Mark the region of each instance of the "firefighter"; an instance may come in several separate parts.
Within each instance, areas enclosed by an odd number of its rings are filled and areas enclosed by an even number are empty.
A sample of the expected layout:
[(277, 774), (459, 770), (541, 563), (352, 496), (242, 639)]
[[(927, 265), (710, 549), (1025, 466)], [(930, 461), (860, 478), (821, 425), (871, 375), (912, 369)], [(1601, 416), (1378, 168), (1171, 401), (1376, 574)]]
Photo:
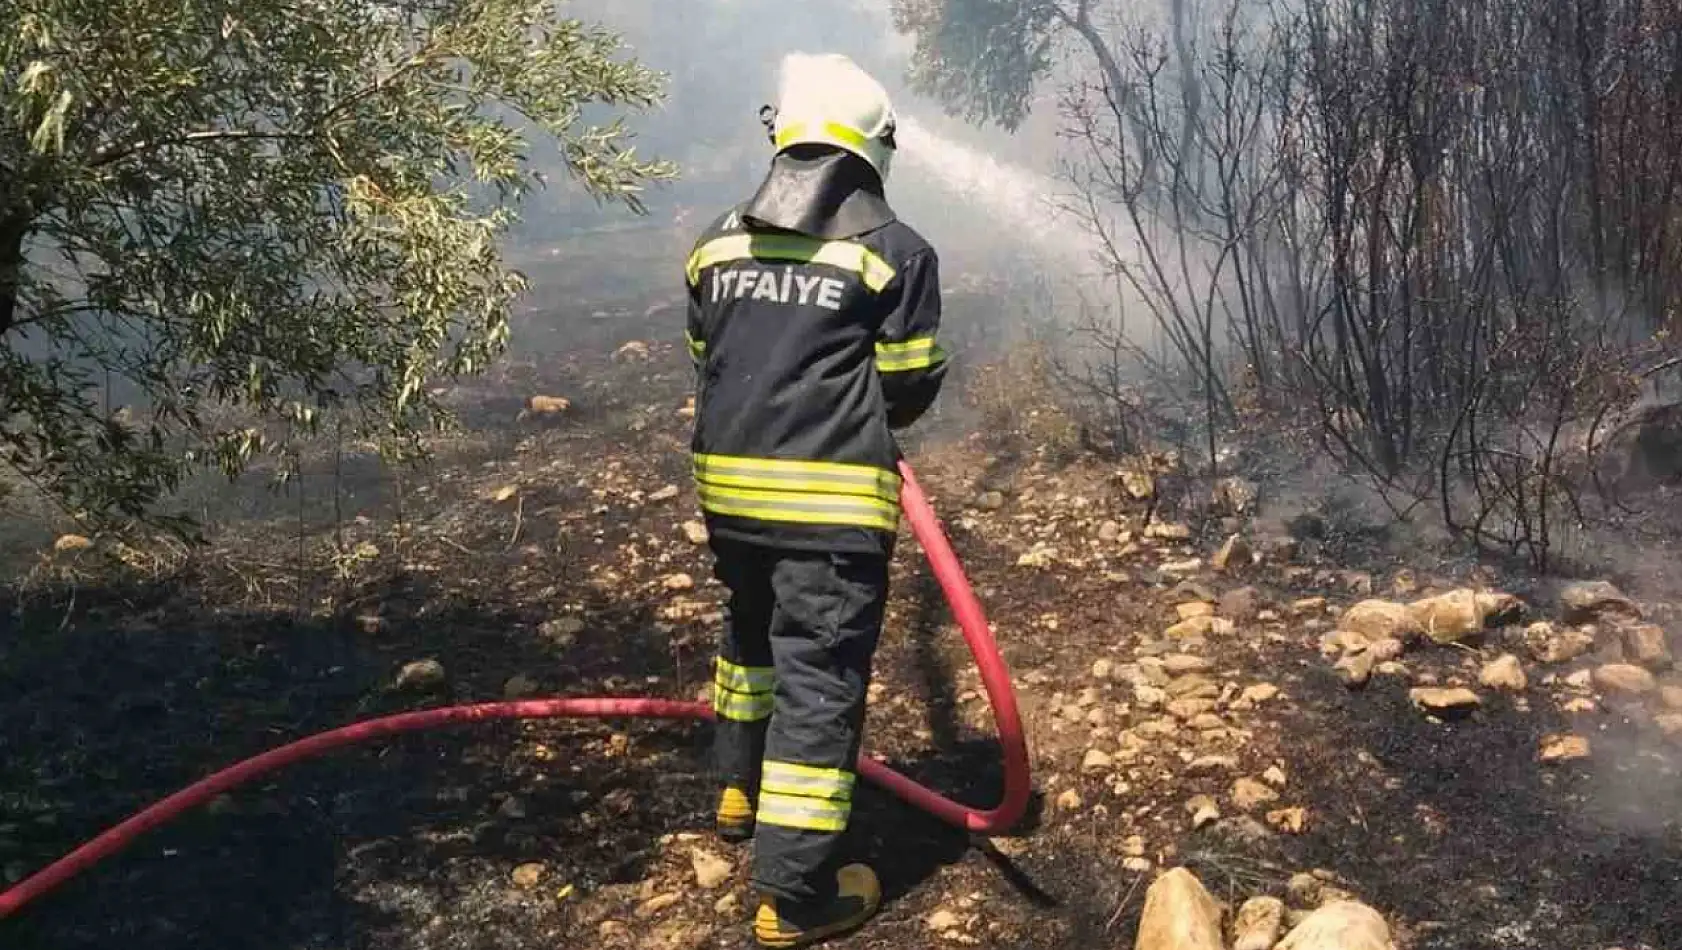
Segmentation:
[(895, 115), (884, 88), (845, 56), (796, 54), (785, 58), (777, 103), (760, 111), (775, 150), (767, 175), (752, 198), (720, 215), (699, 237), (687, 262), (687, 343), (698, 372), (692, 464), (718, 578), (728, 590), (727, 621), (715, 667), (716, 763), (723, 785), (715, 812), (718, 834), (734, 843), (754, 839), (753, 883), (760, 896), (753, 930), (762, 947), (802, 947), (858, 927), (878, 909), (881, 888), (871, 867), (842, 862), (839, 841), (851, 815), (866, 694), (883, 619), (899, 513), (898, 451), (894, 435), (926, 413), (941, 387), (948, 361), (936, 338), (942, 306), (936, 252), (896, 215), (883, 194), (895, 146)]

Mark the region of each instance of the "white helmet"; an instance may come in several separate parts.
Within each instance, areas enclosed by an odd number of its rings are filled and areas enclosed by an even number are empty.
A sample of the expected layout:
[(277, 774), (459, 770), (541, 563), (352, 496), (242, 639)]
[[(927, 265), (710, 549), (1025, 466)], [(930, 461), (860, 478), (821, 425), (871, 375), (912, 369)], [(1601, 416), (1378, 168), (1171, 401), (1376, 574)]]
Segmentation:
[(896, 146), (894, 135), (896, 119), (889, 97), (883, 86), (845, 55), (791, 53), (783, 59), (778, 105), (761, 110), (777, 152), (801, 144), (829, 144), (855, 154), (873, 166), (885, 182), (888, 176), (891, 158)]

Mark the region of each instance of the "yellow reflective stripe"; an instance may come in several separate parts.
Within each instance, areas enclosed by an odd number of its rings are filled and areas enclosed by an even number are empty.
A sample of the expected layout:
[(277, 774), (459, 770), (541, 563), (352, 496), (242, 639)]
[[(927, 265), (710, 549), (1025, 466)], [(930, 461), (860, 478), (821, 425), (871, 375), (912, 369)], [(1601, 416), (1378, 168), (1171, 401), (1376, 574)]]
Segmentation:
[(762, 459), (704, 454), (697, 454), (692, 461), (696, 480), (712, 486), (775, 491), (790, 491), (862, 496), (897, 505), (902, 481), (896, 472), (868, 465), (780, 459)]
[(898, 343), (876, 343), (876, 365), (879, 371), (890, 372), (929, 368), (945, 360), (946, 355), (932, 336), (914, 338)]
[(720, 263), (750, 259), (780, 260), (829, 265), (856, 274), (870, 290), (879, 292), (895, 277), (895, 269), (882, 258), (862, 244), (848, 241), (825, 241), (800, 235), (764, 234), (736, 234), (708, 241), (693, 252), (687, 262), (686, 271), (690, 285), (697, 284), (701, 270)]
[(894, 532), (898, 524), (898, 508), (884, 501), (856, 495), (828, 494), (804, 492), (774, 492), (716, 487), (703, 484), (696, 486), (702, 509), (715, 514), (769, 521), (824, 525), (855, 526)]
[[(868, 148), (871, 139), (859, 130), (836, 122), (823, 122), (818, 127), (822, 135), (853, 148), (863, 150)], [(810, 127), (807, 123), (788, 123), (776, 134), (775, 149), (780, 150), (807, 138)]]
[(784, 795), (765, 791), (762, 785), (757, 815), (757, 823), (811, 831), (839, 833), (845, 830), (850, 816), (850, 802), (838, 802)]
[(761, 791), (839, 802), (850, 801), (852, 790), (856, 780), (854, 773), (841, 769), (816, 767), (776, 761), (766, 761), (763, 766)]
[(721, 687), (739, 693), (763, 693), (771, 691), (774, 687), (774, 668), (741, 666), (719, 657), (715, 661), (715, 682)]
[(697, 339), (692, 335), (686, 329), (684, 333), (685, 340), (692, 357), (698, 360), (704, 356), (705, 350), (705, 343)]
[(774, 706), (774, 695), (770, 693), (742, 693), (734, 692), (715, 684), (713, 691), (714, 710), (719, 717), (727, 720), (741, 722), (756, 722), (769, 718), (772, 714)]

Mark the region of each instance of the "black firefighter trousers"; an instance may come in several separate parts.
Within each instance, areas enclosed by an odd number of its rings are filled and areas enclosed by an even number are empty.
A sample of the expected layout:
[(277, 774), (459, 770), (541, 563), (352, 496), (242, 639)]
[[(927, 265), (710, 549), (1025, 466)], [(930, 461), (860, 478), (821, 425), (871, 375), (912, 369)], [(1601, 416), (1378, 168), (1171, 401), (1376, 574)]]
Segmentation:
[(867, 691), (888, 595), (889, 556), (785, 550), (714, 538), (715, 573), (729, 591), (726, 627), (715, 669), (716, 764), (724, 783), (743, 789), (757, 804), (752, 884), (759, 890), (793, 902), (822, 901), (834, 896), (841, 838), (850, 818)]

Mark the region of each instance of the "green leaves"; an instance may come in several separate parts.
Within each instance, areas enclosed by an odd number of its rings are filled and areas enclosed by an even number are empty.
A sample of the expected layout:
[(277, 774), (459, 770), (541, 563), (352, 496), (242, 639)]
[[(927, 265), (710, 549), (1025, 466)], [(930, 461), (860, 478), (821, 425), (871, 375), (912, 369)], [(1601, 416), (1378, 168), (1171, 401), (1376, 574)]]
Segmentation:
[(1012, 131), (1026, 118), (1036, 84), (1051, 69), (1050, 43), (1062, 19), (1058, 4), (1049, 0), (893, 0), (895, 28), (914, 37), (915, 45), (909, 78), (914, 86), (942, 102), (949, 114), (977, 123), (992, 122)]
[[(602, 110), (648, 109), (663, 95), (661, 76), (626, 58), (615, 35), (557, 15), (555, 0), (389, 0), (381, 3), (275, 0), (180, 3), (175, 0), (17, 0), (18, 11), (0, 29), (0, 239), (0, 286), (0, 463), (29, 475), (82, 515), (135, 517), (148, 512), (191, 466), (214, 462), (230, 475), (342, 412), (357, 436), (405, 441), (443, 418), (432, 393), (440, 380), (485, 369), (507, 345), (509, 311), (525, 282), (502, 262), (498, 243), (542, 169), (563, 165), (588, 192), (638, 211), (645, 182), (673, 177), (672, 165), (638, 156), (619, 118), (585, 119)], [(113, 383), (134, 393), (136, 438), (112, 436), (105, 388)]]

